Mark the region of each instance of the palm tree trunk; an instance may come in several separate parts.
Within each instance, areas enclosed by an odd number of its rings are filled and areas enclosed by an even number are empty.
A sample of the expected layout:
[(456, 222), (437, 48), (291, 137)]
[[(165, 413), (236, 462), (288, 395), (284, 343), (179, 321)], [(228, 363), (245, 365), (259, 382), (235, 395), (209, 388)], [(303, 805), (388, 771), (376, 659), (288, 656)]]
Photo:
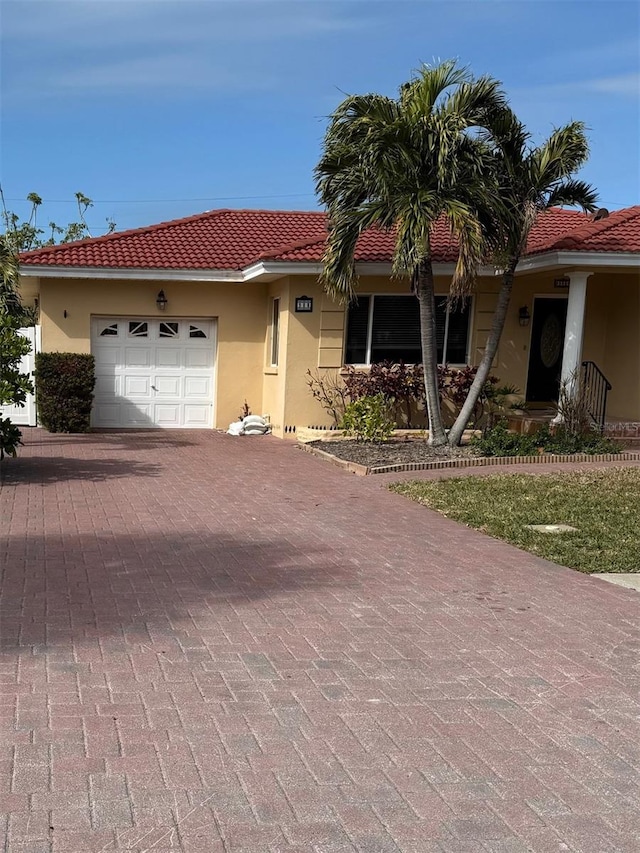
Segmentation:
[(434, 284), (433, 272), (431, 260), (427, 259), (419, 265), (416, 277), (416, 290), (419, 303), (420, 328), (423, 366), (429, 431), (429, 444), (433, 446), (441, 446), (446, 444), (447, 440), (442, 421), (441, 404), (438, 386), (437, 355)]
[(456, 446), (460, 444), (463, 433), (467, 426), (485, 384), (495, 357), (504, 327), (511, 296), (517, 258), (510, 260), (508, 265), (503, 274), (502, 283), (486, 346), (475, 377), (464, 404), (449, 433), (448, 439), (451, 446)]

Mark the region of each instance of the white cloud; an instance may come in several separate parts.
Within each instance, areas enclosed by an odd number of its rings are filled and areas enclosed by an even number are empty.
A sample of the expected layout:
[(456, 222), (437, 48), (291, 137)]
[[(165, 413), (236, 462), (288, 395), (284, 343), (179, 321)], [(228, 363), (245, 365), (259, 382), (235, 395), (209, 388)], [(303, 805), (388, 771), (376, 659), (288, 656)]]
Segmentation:
[(3, 30), (5, 40), (28, 39), (61, 46), (69, 42), (102, 45), (112, 42), (120, 44), (159, 42), (209, 44), (222, 41), (262, 42), (296, 37), (315, 36), (363, 27), (366, 19), (361, 13), (356, 20), (344, 15), (344, 7), (338, 3), (301, 0), (163, 0), (3, 0), (4, 10)]
[(234, 68), (216, 66), (215, 60), (199, 55), (167, 54), (161, 56), (127, 59), (62, 70), (49, 75), (45, 85), (53, 91), (73, 91), (125, 92), (129, 90), (173, 90), (178, 89), (219, 91), (264, 90), (274, 87), (278, 81), (273, 75), (240, 67)]
[(3, 96), (26, 98), (93, 91), (132, 93), (154, 89), (228, 91), (266, 91), (281, 82), (274, 69), (274, 51), (285, 52), (288, 43), (297, 45), (306, 38), (317, 39), (362, 26), (368, 21), (366, 14), (348, 17), (344, 4), (312, 0), (170, 0), (0, 0), (3, 5)]
[(520, 98), (534, 98), (538, 99), (553, 98), (562, 99), (591, 94), (592, 95), (631, 97), (637, 100), (640, 95), (640, 71), (633, 71), (615, 75), (595, 77), (558, 83), (545, 84), (529, 87), (512, 88), (509, 93)]
[(628, 95), (638, 98), (640, 95), (640, 71), (631, 72), (631, 73), (599, 78), (594, 80), (588, 81), (589, 90), (601, 93), (621, 95)]

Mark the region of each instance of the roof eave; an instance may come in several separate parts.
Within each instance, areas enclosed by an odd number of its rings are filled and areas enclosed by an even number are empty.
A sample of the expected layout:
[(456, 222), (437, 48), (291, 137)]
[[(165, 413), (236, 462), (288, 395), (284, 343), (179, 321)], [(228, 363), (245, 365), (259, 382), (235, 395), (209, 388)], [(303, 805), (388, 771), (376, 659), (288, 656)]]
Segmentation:
[(106, 280), (124, 279), (129, 280), (179, 281), (200, 281), (242, 283), (245, 279), (241, 270), (147, 268), (62, 266), (58, 265), (23, 265), (21, 267), (21, 275), (26, 276), (44, 278), (72, 278)]
[[(258, 280), (266, 281), (285, 276), (319, 276), (324, 268), (320, 262), (313, 262), (265, 260), (256, 262), (240, 270), (103, 267), (60, 266), (56, 265), (22, 265), (21, 274), (26, 277), (110, 280), (192, 281), (242, 283)], [(555, 251), (526, 256), (518, 263), (517, 274), (559, 267), (640, 267), (640, 253), (626, 252)], [(361, 262), (356, 264), (356, 273), (361, 276), (391, 276), (393, 272), (391, 262)], [(436, 263), (432, 265), (435, 276), (452, 276), (457, 265), (452, 262)], [(484, 266), (477, 271), (480, 278), (497, 274), (494, 266)]]
[(628, 252), (605, 252), (560, 250), (562, 251), (545, 252), (535, 255), (526, 256), (521, 259), (517, 267), (517, 272), (529, 272), (556, 267), (629, 267), (633, 268), (640, 267), (640, 253)]

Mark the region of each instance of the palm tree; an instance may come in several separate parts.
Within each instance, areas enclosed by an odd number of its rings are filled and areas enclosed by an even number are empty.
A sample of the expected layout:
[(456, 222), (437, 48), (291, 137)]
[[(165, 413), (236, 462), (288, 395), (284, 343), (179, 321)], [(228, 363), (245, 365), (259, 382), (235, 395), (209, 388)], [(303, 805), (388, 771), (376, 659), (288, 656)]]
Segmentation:
[(22, 313), (22, 307), (19, 296), (18, 289), (19, 265), (18, 257), (7, 240), (5, 239), (6, 235), (0, 235), (0, 313), (15, 317), (20, 317)]
[(503, 271), (501, 286), (489, 336), (480, 364), (466, 400), (448, 436), (450, 445), (458, 445), (485, 384), (498, 348), (508, 309), (517, 265), (526, 248), (528, 237), (539, 215), (550, 208), (562, 205), (579, 206), (586, 211), (594, 211), (598, 195), (591, 186), (572, 177), (587, 160), (589, 152), (584, 123), (572, 122), (554, 131), (541, 146), (530, 147), (530, 136), (511, 110), (505, 110), (495, 116), (486, 138), (494, 148), (492, 168), (493, 176), (499, 187), (500, 205), (489, 211), (493, 221), (487, 224)]
[(434, 285), (431, 248), (432, 228), (444, 216), (461, 247), (450, 291), (454, 299), (468, 294), (486, 246), (477, 210), (489, 204), (487, 170), (488, 146), (468, 129), (489, 126), (507, 106), (496, 80), (486, 77), (475, 80), (452, 60), (435, 67), (424, 66), (413, 79), (401, 87), (397, 100), (376, 94), (347, 97), (333, 114), (325, 136), (323, 154), (315, 171), (318, 195), (327, 208), (329, 232), (321, 280), (328, 294), (344, 304), (355, 299), (357, 280), (354, 257), (357, 240), (364, 230), (375, 227), (395, 232), (393, 274), (408, 278), (419, 302), (422, 354), (429, 425), (429, 442), (434, 445), (446, 444), (438, 391)]

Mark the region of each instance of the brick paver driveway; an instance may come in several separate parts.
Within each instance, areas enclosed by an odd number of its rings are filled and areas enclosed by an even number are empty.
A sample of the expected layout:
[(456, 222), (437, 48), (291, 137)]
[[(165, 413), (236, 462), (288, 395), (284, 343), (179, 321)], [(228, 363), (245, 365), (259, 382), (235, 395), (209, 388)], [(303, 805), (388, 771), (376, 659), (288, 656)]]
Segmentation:
[(462, 853), (466, 851), (640, 851), (640, 598), (638, 594), (549, 564), (452, 523), (383, 489), (377, 478), (357, 479), (273, 438), (237, 439), (207, 432), (52, 436), (33, 430), (18, 460), (6, 462), (2, 498), (0, 556), (4, 569), (1, 760), (3, 853), (158, 853), (398, 851)]

